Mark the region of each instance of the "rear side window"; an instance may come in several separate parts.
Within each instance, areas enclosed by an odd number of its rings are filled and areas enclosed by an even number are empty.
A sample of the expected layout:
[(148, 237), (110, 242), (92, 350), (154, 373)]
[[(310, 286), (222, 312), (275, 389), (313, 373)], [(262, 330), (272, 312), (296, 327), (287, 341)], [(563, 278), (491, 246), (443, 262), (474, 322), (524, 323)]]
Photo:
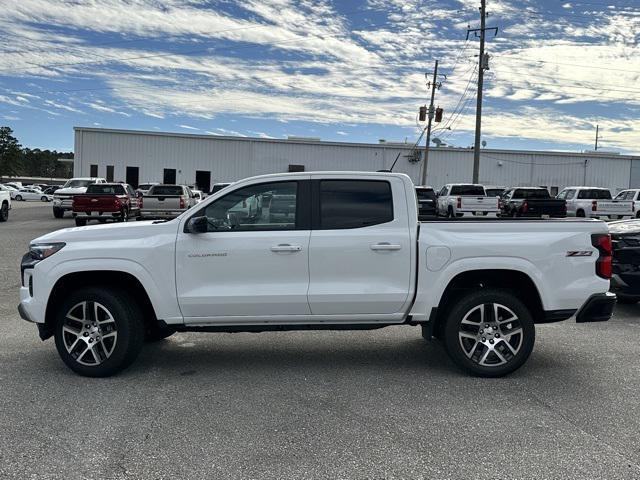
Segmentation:
[(157, 195), (164, 195), (168, 196), (175, 195), (182, 195), (184, 194), (182, 186), (165, 185), (160, 186), (152, 186), (148, 193), (150, 196)]
[(357, 228), (386, 223), (393, 220), (393, 203), (390, 183), (386, 181), (348, 180), (321, 180), (320, 185), (320, 229), (338, 229)]
[(121, 185), (96, 184), (95, 184), (91, 184), (87, 189), (87, 194), (98, 194), (123, 195), (125, 194), (124, 187)]
[(473, 196), (485, 196), (485, 191), (482, 186), (474, 185), (455, 185), (452, 186), (450, 195)]

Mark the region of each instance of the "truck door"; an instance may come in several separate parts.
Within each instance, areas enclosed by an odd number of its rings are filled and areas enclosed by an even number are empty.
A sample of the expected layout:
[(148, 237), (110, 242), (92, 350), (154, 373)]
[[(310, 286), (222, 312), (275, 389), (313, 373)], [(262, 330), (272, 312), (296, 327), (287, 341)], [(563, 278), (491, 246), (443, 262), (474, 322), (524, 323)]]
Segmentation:
[[(238, 188), (202, 208), (196, 207), (190, 217), (206, 217), (208, 225), (206, 233), (185, 233), (182, 227), (178, 233), (176, 249), (176, 279), (179, 304), (186, 323), (206, 323), (208, 319), (214, 322), (216, 318), (227, 317), (225, 322), (248, 321), (250, 317), (297, 315), (308, 315), (310, 311), (307, 299), (309, 276), (308, 260), (310, 229), (310, 216), (309, 181), (291, 180), (255, 184)], [(271, 205), (278, 203), (278, 212), (271, 211)]]
[(407, 194), (403, 182), (394, 178), (382, 180), (378, 177), (374, 179), (325, 179), (312, 181), (312, 228), (309, 252), (310, 280), (309, 289), (309, 303), (313, 315), (343, 315), (390, 314), (400, 312), (407, 299), (411, 280), (411, 249), (407, 205)]

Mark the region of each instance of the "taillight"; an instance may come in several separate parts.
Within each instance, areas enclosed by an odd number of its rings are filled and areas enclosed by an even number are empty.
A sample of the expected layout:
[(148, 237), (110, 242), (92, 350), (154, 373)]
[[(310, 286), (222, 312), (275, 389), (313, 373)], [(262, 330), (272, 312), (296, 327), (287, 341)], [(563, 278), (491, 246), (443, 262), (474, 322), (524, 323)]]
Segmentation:
[(457, 197), (457, 208), (460, 209), (462, 208), (461, 201), (462, 201), (461, 197)]
[(593, 200), (595, 201), (592, 201), (592, 211), (595, 212), (597, 211), (597, 201)]
[(138, 200), (138, 204), (141, 209), (143, 206), (143, 197), (139, 197)]
[(522, 208), (521, 207), (522, 213), (527, 213), (529, 208), (528, 203), (527, 201), (523, 201)]
[(180, 197), (179, 206), (180, 210), (181, 209), (185, 208), (185, 202), (183, 197)]
[(599, 250), (599, 256), (596, 262), (596, 274), (601, 277), (606, 279), (610, 279), (612, 275), (612, 245), (611, 236), (608, 234), (593, 234), (591, 238), (593, 246)]

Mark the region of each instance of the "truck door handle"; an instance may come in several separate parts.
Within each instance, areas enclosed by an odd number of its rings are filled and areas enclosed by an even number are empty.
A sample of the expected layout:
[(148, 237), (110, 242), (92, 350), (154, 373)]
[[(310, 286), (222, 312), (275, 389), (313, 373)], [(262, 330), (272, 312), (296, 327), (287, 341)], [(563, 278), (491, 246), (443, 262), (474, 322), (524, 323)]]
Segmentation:
[(388, 251), (399, 250), (403, 247), (402, 246), (398, 244), (391, 244), (387, 242), (381, 242), (379, 243), (370, 245), (370, 248), (375, 251)]
[(276, 252), (297, 252), (302, 250), (302, 247), (299, 245), (283, 244), (279, 244), (279, 245), (271, 247), (271, 251)]

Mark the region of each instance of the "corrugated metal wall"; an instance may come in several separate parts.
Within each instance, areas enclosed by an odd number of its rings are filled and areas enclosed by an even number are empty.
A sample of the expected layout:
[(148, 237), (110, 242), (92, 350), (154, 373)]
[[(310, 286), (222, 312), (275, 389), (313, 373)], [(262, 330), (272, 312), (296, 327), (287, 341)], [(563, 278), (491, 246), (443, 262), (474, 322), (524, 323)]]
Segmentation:
[[(306, 171), (331, 170), (351, 170), (372, 171), (389, 168), (400, 152), (400, 158), (394, 170), (409, 174), (415, 183), (419, 183), (422, 161), (415, 163), (408, 161), (412, 150), (397, 145), (291, 141), (153, 133), (77, 128), (75, 142), (75, 176), (88, 176), (91, 164), (97, 164), (99, 176), (106, 176), (106, 165), (114, 165), (114, 180), (125, 180), (126, 166), (139, 167), (139, 182), (162, 181), (164, 168), (176, 168), (178, 182), (194, 184), (196, 170), (210, 171), (212, 182), (233, 181), (253, 175), (288, 171), (289, 165), (303, 165)], [(517, 186), (522, 185), (540, 185), (562, 187), (572, 185), (587, 185), (608, 187), (615, 192), (629, 187), (632, 165), (640, 165), (640, 158), (609, 154), (565, 154), (561, 153), (482, 150), (479, 181), (487, 185)], [(473, 153), (470, 149), (431, 149), (427, 183), (437, 188), (446, 183), (471, 181)]]

